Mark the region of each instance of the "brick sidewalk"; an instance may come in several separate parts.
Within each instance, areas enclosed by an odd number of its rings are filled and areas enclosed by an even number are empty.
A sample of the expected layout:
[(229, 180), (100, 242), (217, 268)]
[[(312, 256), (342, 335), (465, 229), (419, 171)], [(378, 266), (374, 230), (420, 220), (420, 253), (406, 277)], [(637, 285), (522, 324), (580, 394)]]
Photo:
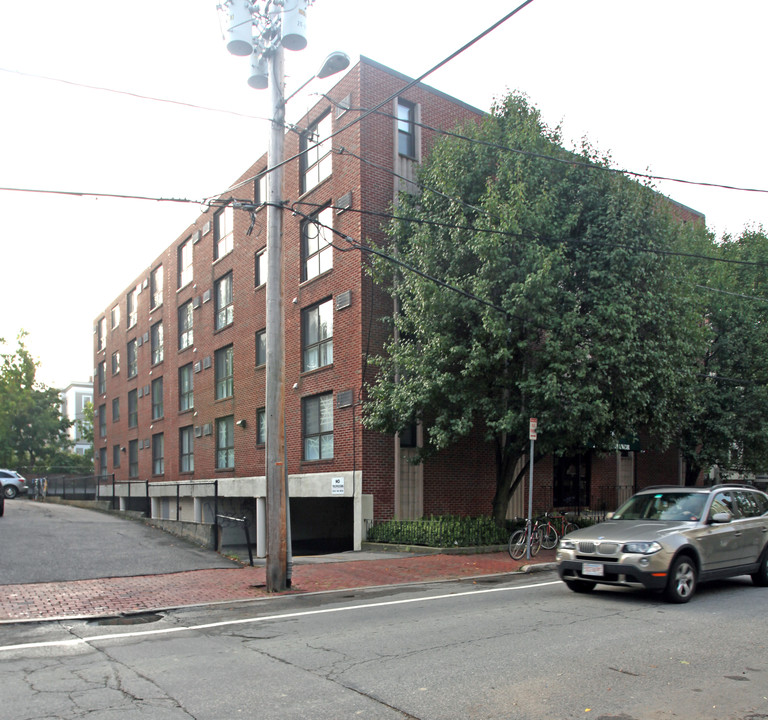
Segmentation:
[[(0, 585), (0, 623), (121, 615), (202, 604), (253, 599), (267, 597), (264, 566), (243, 568), (199, 570), (171, 574), (113, 578), (67, 582), (8, 585)], [(293, 568), (291, 590), (283, 594), (293, 594), (476, 577), (517, 572), (526, 564), (540, 564), (554, 562), (554, 551), (542, 551), (530, 562), (512, 560), (506, 552), (470, 555), (434, 555), (357, 560), (303, 564), (299, 558)]]

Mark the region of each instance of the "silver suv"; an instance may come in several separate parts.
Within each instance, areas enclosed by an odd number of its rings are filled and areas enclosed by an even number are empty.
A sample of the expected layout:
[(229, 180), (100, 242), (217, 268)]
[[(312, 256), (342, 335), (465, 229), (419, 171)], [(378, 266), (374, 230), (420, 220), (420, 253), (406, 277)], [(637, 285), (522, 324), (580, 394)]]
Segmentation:
[(730, 484), (703, 488), (688, 488), (676, 486), (649, 487), (634, 495), (604, 522), (570, 533), (560, 541), (557, 552), (557, 568), (560, 578), (575, 592), (590, 592), (599, 584), (639, 587), (662, 591), (669, 602), (685, 603), (692, 597), (699, 581), (749, 574), (757, 586), (768, 586), (768, 495), (751, 486)]
[(14, 471), (0, 468), (0, 483), (2, 487), (3, 494), (5, 498), (11, 499), (15, 498), (18, 494), (27, 494), (29, 489), (25, 478), (18, 473)]

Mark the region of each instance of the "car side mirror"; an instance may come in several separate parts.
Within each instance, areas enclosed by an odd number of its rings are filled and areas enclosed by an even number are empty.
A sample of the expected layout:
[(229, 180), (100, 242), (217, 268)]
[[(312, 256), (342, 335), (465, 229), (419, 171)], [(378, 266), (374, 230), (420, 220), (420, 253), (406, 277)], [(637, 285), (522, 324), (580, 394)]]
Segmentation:
[(712, 524), (720, 524), (729, 523), (732, 518), (731, 514), (727, 512), (720, 512), (714, 514), (711, 519)]

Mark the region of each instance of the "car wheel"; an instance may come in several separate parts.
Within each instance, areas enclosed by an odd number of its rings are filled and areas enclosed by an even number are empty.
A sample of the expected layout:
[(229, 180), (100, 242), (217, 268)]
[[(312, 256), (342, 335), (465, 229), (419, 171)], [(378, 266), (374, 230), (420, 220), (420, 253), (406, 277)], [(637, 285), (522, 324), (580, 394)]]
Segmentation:
[(678, 603), (685, 603), (689, 601), (695, 592), (697, 580), (697, 572), (696, 567), (692, 559), (687, 555), (681, 555), (675, 559), (670, 569), (667, 584), (665, 591), (665, 597), (669, 602)]
[(592, 592), (596, 586), (596, 582), (584, 581), (565, 581), (568, 588), (572, 591), (577, 593), (584, 594)]
[(16, 487), (12, 485), (6, 485), (4, 488), (4, 494), (5, 498), (11, 499), (15, 498), (18, 492)]
[(764, 587), (768, 586), (768, 547), (765, 548), (761, 556), (759, 567), (757, 571), (751, 575), (751, 579), (756, 586)]

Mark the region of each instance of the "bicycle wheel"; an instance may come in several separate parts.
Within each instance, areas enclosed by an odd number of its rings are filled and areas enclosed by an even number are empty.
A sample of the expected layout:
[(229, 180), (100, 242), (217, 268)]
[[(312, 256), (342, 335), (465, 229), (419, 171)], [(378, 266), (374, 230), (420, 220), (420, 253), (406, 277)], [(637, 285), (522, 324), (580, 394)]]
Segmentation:
[(565, 535), (571, 532), (575, 531), (579, 529), (579, 526), (574, 523), (570, 522), (569, 522), (565, 524), (563, 531), (563, 535)]
[(556, 529), (549, 523), (541, 527), (539, 531), (541, 534), (541, 546), (548, 550), (554, 549), (556, 546), (559, 538)]
[(513, 532), (509, 539), (508, 550), (511, 557), (516, 560), (522, 558), (526, 551), (526, 532), (523, 530), (518, 530)]
[(535, 556), (538, 553), (542, 546), (543, 528), (539, 527), (532, 533), (530, 543), (530, 550), (531, 556)]

